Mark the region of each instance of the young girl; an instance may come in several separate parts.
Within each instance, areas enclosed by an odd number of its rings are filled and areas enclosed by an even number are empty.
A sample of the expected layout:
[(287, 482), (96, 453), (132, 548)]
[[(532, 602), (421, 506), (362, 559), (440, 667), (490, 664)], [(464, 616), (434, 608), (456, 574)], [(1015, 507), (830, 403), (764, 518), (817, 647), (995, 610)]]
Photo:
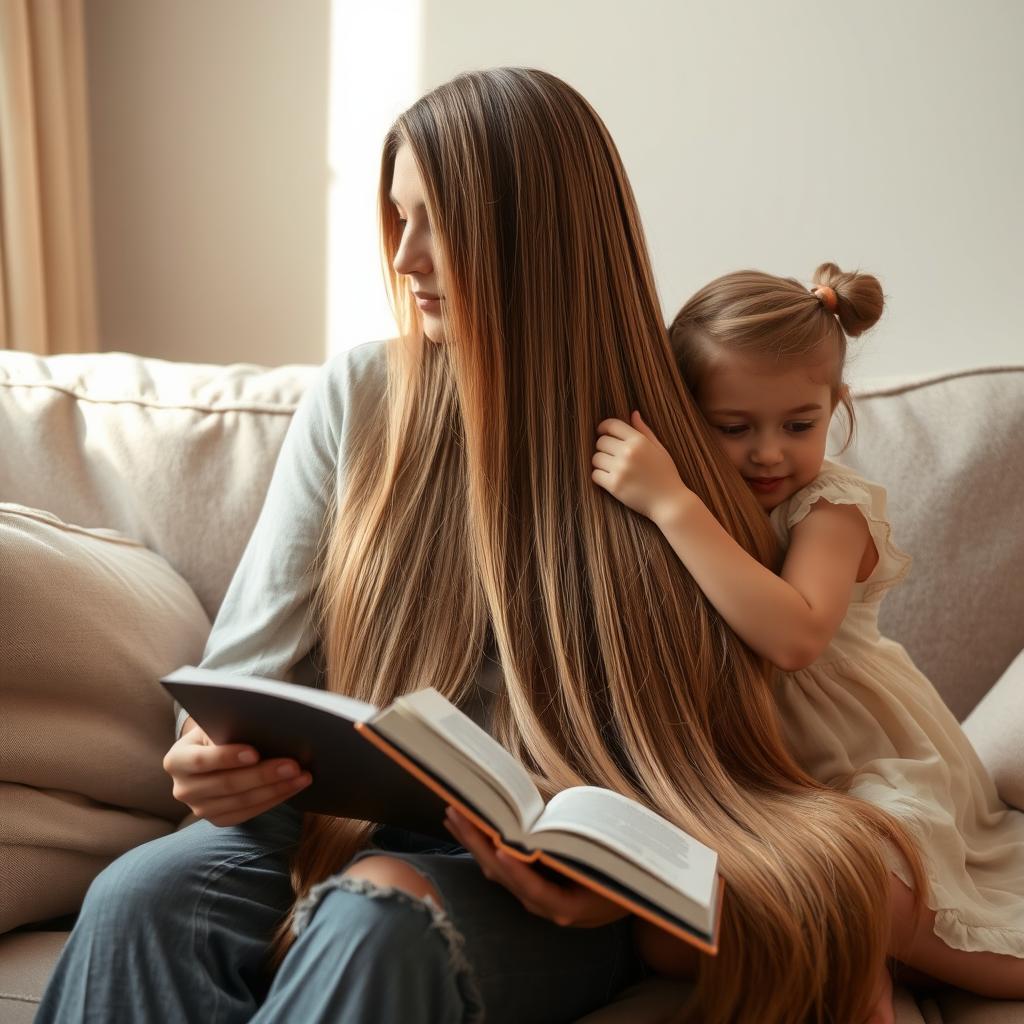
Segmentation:
[(911, 559), (894, 545), (883, 488), (824, 458), (829, 424), (839, 403), (853, 413), (843, 375), (846, 340), (875, 324), (884, 301), (876, 278), (820, 265), (810, 291), (797, 282), (749, 270), (712, 281), (685, 304), (669, 330), (672, 344), (686, 382), (718, 443), (768, 516), (786, 556), (777, 576), (742, 550), (680, 477), (671, 457), (640, 415), (600, 422), (592, 475), (596, 483), (656, 524), (712, 604), (745, 642), (781, 670), (773, 688), (782, 726), (796, 759), (817, 780), (883, 807), (908, 825), (923, 855), (928, 877), (927, 906), (917, 922), (907, 908), (911, 881), (899, 856), (891, 855), (895, 947), (889, 953), (929, 975), (996, 998), (1024, 998), (1024, 814), (1006, 807), (955, 718), (900, 645), (878, 635), (877, 616), (883, 594), (906, 576)]

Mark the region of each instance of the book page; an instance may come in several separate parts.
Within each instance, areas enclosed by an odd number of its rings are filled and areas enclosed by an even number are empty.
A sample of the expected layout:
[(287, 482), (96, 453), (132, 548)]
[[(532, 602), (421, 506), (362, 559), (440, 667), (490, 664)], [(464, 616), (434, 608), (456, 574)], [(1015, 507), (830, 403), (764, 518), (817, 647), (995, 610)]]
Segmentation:
[(489, 773), (480, 768), (476, 760), (465, 755), (450, 742), (441, 738), (416, 715), (397, 707), (390, 707), (375, 718), (369, 731), (370, 736), (376, 735), (392, 745), (409, 763), (411, 771), (426, 785), (431, 786), (418, 772), (442, 784), (497, 829), (503, 838), (522, 845), (525, 830), (521, 824), (519, 808), (513, 803), (503, 787), (496, 786)]
[(512, 755), (485, 731), (433, 688), (426, 688), (398, 698), (394, 703), (403, 711), (410, 711), (433, 731), (470, 759), (512, 800), (524, 829), (528, 829), (544, 807), (543, 800), (528, 774)]
[(571, 833), (589, 838), (618, 853), (642, 869), (698, 902), (708, 904), (713, 893), (718, 854), (652, 811), (615, 792), (595, 787), (573, 787), (554, 796), (531, 831), (538, 836), (537, 845), (543, 847), (542, 833), (547, 830)]

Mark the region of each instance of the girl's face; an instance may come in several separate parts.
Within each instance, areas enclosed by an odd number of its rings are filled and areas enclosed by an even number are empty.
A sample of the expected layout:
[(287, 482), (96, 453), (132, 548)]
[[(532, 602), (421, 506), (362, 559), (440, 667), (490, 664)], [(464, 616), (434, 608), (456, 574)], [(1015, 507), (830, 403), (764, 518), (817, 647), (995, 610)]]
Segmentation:
[(831, 384), (832, 359), (828, 358), (818, 362), (782, 363), (761, 357), (719, 352), (701, 385), (697, 403), (730, 461), (739, 470), (761, 505), (768, 512), (812, 481), (819, 473), (825, 454), (828, 427), (834, 407)]
[(393, 258), (393, 267), (397, 273), (408, 277), (423, 319), (424, 332), (428, 339), (438, 343), (444, 341), (441, 306), (444, 301), (444, 293), (433, 239), (425, 205), (425, 189), (413, 154), (408, 145), (403, 145), (396, 151), (390, 194), (390, 198), (399, 218), (402, 231), (399, 247)]

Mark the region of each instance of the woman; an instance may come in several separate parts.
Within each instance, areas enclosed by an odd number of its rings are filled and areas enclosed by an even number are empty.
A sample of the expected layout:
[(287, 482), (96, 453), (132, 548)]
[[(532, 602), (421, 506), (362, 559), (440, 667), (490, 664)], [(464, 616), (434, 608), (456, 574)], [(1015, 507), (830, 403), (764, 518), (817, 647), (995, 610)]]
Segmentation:
[[(382, 239), (401, 338), (329, 363), (295, 416), (260, 518), (216, 622), (203, 665), (298, 678), (310, 667), (330, 689), (383, 705), (404, 690), (432, 685), (479, 718), (530, 770), (546, 795), (580, 782), (610, 787), (645, 803), (719, 851), (726, 887), (720, 955), (695, 964), (598, 898), (500, 862), (464, 822), (452, 825), (460, 847), (378, 829), (345, 820), (306, 815), (296, 850), (297, 815), (282, 803), (302, 782), (273, 783), (277, 763), (238, 767), (240, 747), (213, 747), (200, 729), (187, 727), (164, 761), (178, 796), (206, 821), (128, 853), (96, 880), (40, 1012), (44, 1022), (85, 999), (128, 1016), (220, 1020), (570, 1020), (601, 1004), (639, 973), (636, 946), (654, 966), (697, 972), (696, 1003), (680, 1011), (705, 1021), (863, 1021), (888, 940), (885, 839), (918, 868), (913, 845), (885, 814), (818, 785), (795, 765), (780, 742), (764, 665), (726, 628), (655, 529), (592, 485), (589, 462), (597, 423), (612, 411), (641, 408), (690, 485), (744, 548), (766, 563), (774, 556), (768, 529), (752, 496), (711, 442), (681, 382), (666, 339), (636, 207), (617, 152), (598, 116), (574, 90), (543, 71), (499, 69), (461, 76), (426, 95), (399, 119), (385, 140), (380, 195)], [(118, 968), (146, 976), (141, 992), (115, 994), (105, 977)], [(275, 924), (270, 991), (261, 956)]]

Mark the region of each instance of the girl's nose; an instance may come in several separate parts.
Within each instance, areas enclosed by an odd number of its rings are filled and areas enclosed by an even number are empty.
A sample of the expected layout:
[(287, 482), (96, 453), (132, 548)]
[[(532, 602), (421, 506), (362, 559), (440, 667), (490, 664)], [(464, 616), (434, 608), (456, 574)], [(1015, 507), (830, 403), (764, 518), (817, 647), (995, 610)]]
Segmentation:
[(755, 446), (751, 453), (751, 460), (760, 465), (770, 466), (775, 465), (782, 461), (782, 454), (779, 446), (773, 444), (766, 443)]

